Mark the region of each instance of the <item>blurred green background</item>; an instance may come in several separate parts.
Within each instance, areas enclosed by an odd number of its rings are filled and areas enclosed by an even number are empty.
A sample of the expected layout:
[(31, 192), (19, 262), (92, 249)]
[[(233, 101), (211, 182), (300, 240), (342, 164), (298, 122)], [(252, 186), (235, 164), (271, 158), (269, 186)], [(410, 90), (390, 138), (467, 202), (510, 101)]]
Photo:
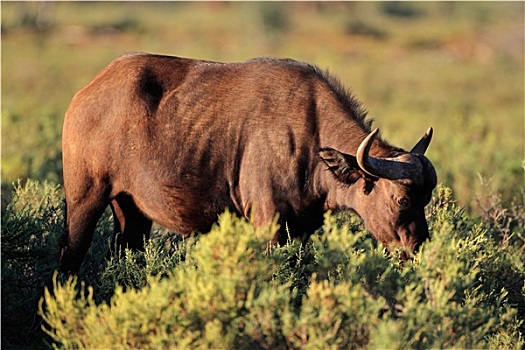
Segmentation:
[(401, 147), (410, 148), (430, 125), (434, 127), (435, 135), (427, 155), (435, 164), (440, 181), (453, 188), (460, 204), (475, 212), (488, 191), (497, 189), (507, 201), (522, 190), (524, 182), (524, 2), (286, 2), (212, 2), (1, 2), (2, 52), (2, 193), (7, 193), (12, 182), (18, 178), (46, 179), (59, 183), (61, 179), (61, 130), (64, 113), (73, 95), (112, 60), (125, 52), (141, 51), (221, 61), (239, 61), (258, 56), (288, 57), (316, 64), (338, 76), (362, 103), (388, 140)]

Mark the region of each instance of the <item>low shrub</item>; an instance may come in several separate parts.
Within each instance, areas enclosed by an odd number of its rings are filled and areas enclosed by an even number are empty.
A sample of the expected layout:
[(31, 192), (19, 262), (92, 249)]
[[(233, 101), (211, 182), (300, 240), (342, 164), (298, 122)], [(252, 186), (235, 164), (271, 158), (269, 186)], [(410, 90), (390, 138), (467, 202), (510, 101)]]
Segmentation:
[[(58, 241), (63, 231), (64, 219), (64, 202), (61, 187), (46, 182), (42, 183), (31, 180), (24, 182), (19, 181), (15, 183), (12, 198), (2, 213), (1, 230), (2, 278), (1, 282), (2, 318), (2, 346), (9, 348), (41, 348), (43, 335), (41, 328), (41, 319), (37, 313), (39, 299), (43, 296), (44, 286), (51, 286), (53, 274), (58, 266)], [(109, 238), (113, 231), (111, 217), (108, 211), (99, 222), (93, 241), (80, 273), (81, 278), (89, 284), (100, 285), (100, 276), (106, 265), (105, 260), (107, 254)]]
[(1, 238), (2, 272), (2, 343), (5, 344), (23, 337), (31, 338), (29, 335), (40, 332), (40, 323), (36, 313), (38, 302), (46, 282), (50, 281), (57, 264), (58, 259), (49, 254), (58, 246), (58, 237), (56, 233), (61, 231), (63, 212), (63, 207), (60, 201), (59, 188), (46, 183), (41, 185), (36, 182), (30, 181), (23, 185), (19, 181), (15, 186), (14, 196), (2, 214)]
[[(433, 237), (413, 261), (400, 265), (395, 255), (389, 255), (352, 219), (349, 225), (341, 225), (337, 218), (327, 214), (322, 234), (317, 234), (305, 245), (295, 242), (268, 251), (265, 246), (276, 226), (258, 230), (246, 221), (225, 212), (217, 224), (207, 235), (184, 242), (184, 252), (164, 274), (146, 278), (139, 288), (125, 290), (119, 283), (110, 302), (98, 304), (94, 301), (93, 288), (86, 288), (73, 277), (65, 283), (55, 282), (54, 294), (47, 291), (40, 305), (40, 312), (46, 324), (44, 328), (56, 347), (75, 348), (287, 348), (360, 348), (365, 347), (398, 348), (519, 348), (524, 345), (522, 332), (523, 306), (523, 251), (498, 243), (483, 224), (469, 218), (452, 201), (450, 190), (440, 187), (429, 213)], [(117, 263), (122, 267), (134, 261), (129, 253)]]
[[(257, 228), (226, 211), (208, 234), (184, 240), (178, 240), (155, 231), (142, 252), (125, 251), (123, 255), (106, 260), (112, 228), (109, 212), (98, 225), (94, 243), (79, 275), (69, 278), (53, 272), (56, 267), (57, 242), (63, 227), (63, 200), (59, 187), (29, 181), (17, 185), (11, 201), (2, 216), (2, 346), (40, 348), (43, 340), (54, 348), (213, 348), (285, 349), (304, 348), (519, 348), (524, 347), (525, 289), (525, 252), (519, 239), (501, 239), (500, 222), (470, 218), (455, 203), (450, 189), (439, 186), (427, 211), (432, 240), (425, 243), (414, 260), (401, 264), (395, 254), (388, 254), (366, 231), (358, 219), (348, 214), (326, 215), (324, 225), (305, 245), (295, 241), (268, 250), (267, 243), (276, 228), (275, 223), (265, 228)], [(41, 320), (44, 333), (38, 332)]]

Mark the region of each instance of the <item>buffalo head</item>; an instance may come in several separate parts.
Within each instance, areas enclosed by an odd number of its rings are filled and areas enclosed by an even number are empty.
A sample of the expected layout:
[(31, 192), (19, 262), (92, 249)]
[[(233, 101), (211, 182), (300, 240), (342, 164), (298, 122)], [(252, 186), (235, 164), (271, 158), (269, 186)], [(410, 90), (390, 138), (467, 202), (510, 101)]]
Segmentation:
[(432, 127), (427, 132), (413, 148), (410, 152), (399, 150), (393, 151), (389, 157), (374, 157), (370, 155), (371, 148), (377, 144), (376, 148), (381, 149), (380, 142), (373, 143), (378, 133), (378, 128), (371, 133), (360, 143), (355, 156), (349, 155), (330, 148), (324, 148), (319, 153), (322, 159), (335, 177), (335, 184), (328, 185), (331, 189), (327, 194), (327, 208), (332, 209), (351, 209), (359, 215), (373, 235), (389, 249), (402, 248), (404, 258), (416, 252), (421, 244), (430, 237), (424, 212), (424, 208), (430, 201), (432, 192), (437, 182), (436, 171), (424, 154), (432, 138)]

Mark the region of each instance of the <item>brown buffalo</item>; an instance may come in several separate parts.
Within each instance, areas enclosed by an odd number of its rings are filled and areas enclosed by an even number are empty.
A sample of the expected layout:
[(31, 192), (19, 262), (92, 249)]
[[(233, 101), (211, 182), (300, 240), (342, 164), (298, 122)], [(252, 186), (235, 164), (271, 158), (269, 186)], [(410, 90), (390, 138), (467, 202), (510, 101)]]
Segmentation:
[(66, 223), (60, 251), (61, 270), (78, 271), (90, 244), (96, 224), (108, 204), (112, 207), (119, 245), (140, 249), (154, 222), (186, 235), (209, 230), (219, 214), (227, 209), (252, 220), (255, 225), (265, 225), (278, 214), (281, 229), (272, 241), (281, 244), (288, 238), (287, 229), (292, 236), (305, 238), (322, 225), (325, 210), (355, 210), (375, 237), (388, 247), (404, 247), (413, 253), (429, 236), (424, 209), (436, 184), (436, 174), (430, 161), (423, 156), (432, 136), (431, 128), (409, 153), (380, 139), (357, 102), (334, 78), (312, 65), (286, 59), (259, 59), (229, 64), (139, 53), (126, 55), (115, 60), (75, 96), (66, 113), (63, 132), (63, 161), (66, 204)]

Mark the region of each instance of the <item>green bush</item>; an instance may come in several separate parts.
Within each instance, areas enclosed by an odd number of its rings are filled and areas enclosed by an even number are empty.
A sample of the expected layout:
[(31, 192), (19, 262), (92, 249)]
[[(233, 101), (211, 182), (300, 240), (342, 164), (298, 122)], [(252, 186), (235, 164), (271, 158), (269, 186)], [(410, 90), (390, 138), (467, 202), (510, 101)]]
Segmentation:
[[(427, 211), (432, 240), (424, 245), (414, 260), (400, 264), (395, 254), (389, 255), (366, 231), (358, 219), (348, 214), (326, 215), (324, 227), (305, 244), (294, 241), (268, 250), (267, 243), (276, 228), (275, 224), (259, 229), (229, 213), (224, 213), (209, 234), (179, 241), (157, 230), (145, 244), (145, 252), (125, 251), (123, 255), (106, 260), (112, 228), (109, 212), (99, 224), (92, 247), (78, 276), (69, 278), (53, 273), (57, 266), (57, 242), (63, 228), (63, 198), (59, 187), (29, 181), (15, 186), (13, 197), (2, 216), (2, 345), (11, 348), (41, 348), (44, 342), (55, 348), (302, 348), (520, 348), (524, 347), (525, 279), (523, 240), (502, 238), (501, 221), (473, 219), (455, 204), (450, 188), (439, 186)], [(523, 227), (514, 225), (511, 232), (523, 231)]]
[(2, 342), (10, 340), (10, 335), (27, 335), (33, 332), (38, 332), (39, 324), (35, 311), (46, 281), (50, 279), (57, 264), (57, 257), (53, 257), (49, 253), (57, 248), (58, 242), (57, 232), (60, 232), (63, 213), (58, 186), (52, 186), (46, 183), (40, 185), (36, 182), (29, 181), (24, 186), (19, 182), (15, 185), (16, 189), (12, 199), (2, 216), (1, 248), (2, 258)]
[[(1, 283), (2, 317), (2, 346), (26, 348), (35, 344), (37, 349), (42, 346), (41, 319), (37, 316), (38, 302), (43, 295), (44, 287), (52, 285), (53, 274), (58, 266), (58, 241), (62, 233), (64, 222), (64, 201), (60, 186), (29, 180), (24, 183), (19, 181), (15, 183), (11, 200), (2, 213), (1, 228), (2, 279)], [(104, 269), (109, 237), (113, 230), (110, 216), (107, 212), (100, 221), (92, 244), (80, 273), (81, 278), (91, 284), (99, 285), (100, 275)]]
[[(44, 328), (55, 347), (68, 348), (328, 348), (519, 348), (523, 346), (524, 288), (523, 250), (509, 245), (500, 245), (483, 223), (478, 223), (465, 215), (453, 202), (449, 188), (440, 187), (429, 211), (433, 239), (425, 244), (415, 259), (402, 265), (375, 243), (353, 218), (348, 225), (341, 225), (341, 218), (327, 215), (322, 233), (314, 235), (309, 243), (290, 242), (285, 246), (269, 250), (265, 246), (276, 225), (258, 230), (244, 220), (225, 212), (210, 233), (181, 243), (178, 253), (162, 251), (159, 247), (139, 264), (135, 255), (128, 253), (114, 264), (112, 269), (129, 270), (134, 263), (136, 271), (142, 270), (141, 283), (132, 282), (124, 287), (118, 283), (109, 302), (96, 303), (94, 288), (86, 286), (75, 277), (63, 283), (56, 280), (52, 292), (47, 291), (40, 304), (40, 314), (45, 322)], [(163, 259), (176, 260), (160, 272), (151, 270), (153, 256)]]

